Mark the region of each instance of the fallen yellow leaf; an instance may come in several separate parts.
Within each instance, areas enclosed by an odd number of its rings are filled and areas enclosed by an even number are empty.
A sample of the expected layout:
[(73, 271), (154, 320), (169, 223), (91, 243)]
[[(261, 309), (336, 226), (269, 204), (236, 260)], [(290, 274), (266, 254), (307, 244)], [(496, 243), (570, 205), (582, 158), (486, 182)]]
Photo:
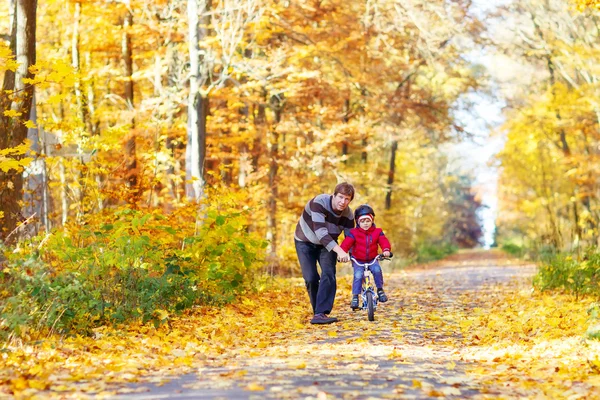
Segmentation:
[(250, 384), (246, 386), (246, 390), (253, 391), (264, 391), (265, 389), (264, 387), (259, 384), (255, 383), (250, 383)]

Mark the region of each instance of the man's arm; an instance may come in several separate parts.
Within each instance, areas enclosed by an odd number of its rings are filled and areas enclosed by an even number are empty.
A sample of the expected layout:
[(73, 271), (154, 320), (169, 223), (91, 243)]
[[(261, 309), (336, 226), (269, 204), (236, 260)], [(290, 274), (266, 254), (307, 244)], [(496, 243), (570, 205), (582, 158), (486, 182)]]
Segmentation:
[[(350, 234), (348, 234), (340, 245), (341, 248), (346, 254), (347, 255), (349, 251), (352, 247), (355, 241), (355, 238)], [(338, 255), (339, 257), (339, 252)]]
[(342, 247), (336, 244), (332, 251), (336, 252), (337, 254), (338, 261), (343, 262), (348, 262), (349, 260), (349, 256), (347, 252), (342, 249)]
[(309, 206), (311, 211), (312, 229), (320, 243), (329, 251), (333, 251), (334, 247), (338, 245), (327, 230), (326, 221), (326, 215), (327, 211), (324, 206), (313, 199), (311, 201)]

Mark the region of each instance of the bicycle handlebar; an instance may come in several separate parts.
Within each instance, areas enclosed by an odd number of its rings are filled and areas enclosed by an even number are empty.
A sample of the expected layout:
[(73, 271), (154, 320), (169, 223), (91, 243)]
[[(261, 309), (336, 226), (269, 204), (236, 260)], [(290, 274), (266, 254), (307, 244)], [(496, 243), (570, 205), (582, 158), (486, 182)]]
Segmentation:
[(393, 253), (390, 252), (390, 256), (388, 257), (384, 257), (383, 254), (378, 254), (371, 262), (365, 263), (360, 262), (353, 257), (351, 255), (350, 259), (354, 261), (357, 265), (364, 266), (368, 266), (372, 265), (376, 262), (381, 259), (389, 260), (393, 257)]

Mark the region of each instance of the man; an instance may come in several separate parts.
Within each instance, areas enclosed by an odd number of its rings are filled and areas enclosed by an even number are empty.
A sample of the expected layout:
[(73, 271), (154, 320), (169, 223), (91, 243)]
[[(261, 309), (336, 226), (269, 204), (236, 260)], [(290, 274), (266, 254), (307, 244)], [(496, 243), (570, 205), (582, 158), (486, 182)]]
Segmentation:
[[(354, 199), (355, 190), (351, 184), (345, 182), (339, 184), (335, 187), (334, 194), (322, 194), (315, 197), (308, 202), (297, 224), (295, 234), (295, 241), (296, 251), (308, 292), (314, 315), (310, 322), (314, 324), (327, 324), (336, 322), (337, 318), (329, 317), (333, 307), (337, 287), (336, 278), (336, 261), (347, 262), (350, 256), (338, 245), (337, 240), (343, 229), (347, 232), (354, 227), (353, 211), (347, 206)], [(321, 277), (317, 270), (317, 261), (321, 268)]]

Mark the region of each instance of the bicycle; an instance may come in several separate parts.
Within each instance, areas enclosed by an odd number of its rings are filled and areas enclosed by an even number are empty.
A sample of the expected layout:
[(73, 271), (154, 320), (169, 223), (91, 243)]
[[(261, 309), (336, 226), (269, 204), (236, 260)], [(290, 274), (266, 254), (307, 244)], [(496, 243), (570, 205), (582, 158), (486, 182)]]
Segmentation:
[(355, 264), (364, 268), (364, 271), (362, 283), (362, 292), (361, 296), (362, 300), (362, 306), (357, 309), (367, 310), (368, 320), (370, 321), (374, 321), (374, 315), (378, 302), (378, 298), (373, 283), (374, 280), (369, 266), (376, 264), (375, 263), (380, 260), (389, 260), (394, 256), (390, 253), (390, 257), (385, 257), (381, 254), (378, 254), (370, 263), (362, 263), (358, 261), (353, 257), (349, 257)]

